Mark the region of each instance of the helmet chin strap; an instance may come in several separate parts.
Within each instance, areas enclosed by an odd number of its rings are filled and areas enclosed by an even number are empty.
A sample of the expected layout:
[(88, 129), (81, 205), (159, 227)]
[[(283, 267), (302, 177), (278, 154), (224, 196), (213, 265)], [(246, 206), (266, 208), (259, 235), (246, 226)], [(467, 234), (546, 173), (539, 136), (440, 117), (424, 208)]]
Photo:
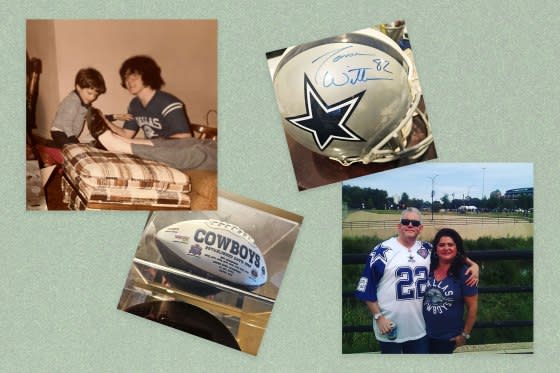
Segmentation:
[[(406, 156), (410, 159), (416, 159), (423, 155), (433, 141), (431, 127), (426, 115), (418, 108), (422, 95), (417, 91), (406, 115), (392, 133), (387, 136), (364, 155), (340, 159), (331, 156), (330, 159), (335, 160), (344, 166), (348, 166), (354, 163), (360, 162), (364, 164), (373, 163), (383, 163), (393, 161)], [(410, 132), (414, 115), (420, 116), (426, 128), (427, 136), (417, 144), (406, 149), (406, 132)]]

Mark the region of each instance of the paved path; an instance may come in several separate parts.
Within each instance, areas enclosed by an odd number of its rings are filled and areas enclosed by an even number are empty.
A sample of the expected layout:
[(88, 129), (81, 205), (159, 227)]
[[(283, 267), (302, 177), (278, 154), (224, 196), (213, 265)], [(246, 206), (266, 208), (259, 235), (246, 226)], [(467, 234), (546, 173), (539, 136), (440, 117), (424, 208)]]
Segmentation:
[(520, 343), (509, 343), (497, 344), (475, 345), (469, 345), (463, 346), (455, 350), (455, 353), (473, 353), (496, 354), (533, 354), (533, 342), (522, 342)]

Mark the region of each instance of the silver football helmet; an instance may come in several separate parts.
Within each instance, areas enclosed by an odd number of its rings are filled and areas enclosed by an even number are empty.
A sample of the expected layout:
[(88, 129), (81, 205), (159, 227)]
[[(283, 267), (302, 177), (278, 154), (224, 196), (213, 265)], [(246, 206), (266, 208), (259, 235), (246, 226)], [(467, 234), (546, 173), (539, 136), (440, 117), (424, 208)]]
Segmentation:
[[(294, 140), (308, 149), (338, 161), (345, 166), (354, 163), (387, 162), (402, 158), (416, 159), (423, 155), (433, 140), (429, 123), (424, 113), (418, 109), (422, 94), (411, 58), (388, 36), (377, 30), (369, 28), (364, 30), (312, 42), (287, 49), (279, 60), (273, 75), (273, 83), (285, 130)], [(425, 127), (425, 137), (414, 144), (410, 141), (414, 115), (419, 115)]]

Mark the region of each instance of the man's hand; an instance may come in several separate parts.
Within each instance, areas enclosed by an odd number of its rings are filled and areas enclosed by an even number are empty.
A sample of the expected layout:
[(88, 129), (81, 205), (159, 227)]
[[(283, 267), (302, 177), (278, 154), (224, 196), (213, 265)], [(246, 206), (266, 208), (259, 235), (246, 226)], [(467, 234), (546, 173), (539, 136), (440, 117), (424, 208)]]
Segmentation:
[(131, 114), (127, 113), (128, 114), (113, 114), (113, 118), (116, 120), (123, 121), (131, 120), (135, 117)]
[(391, 327), (390, 326), (391, 320), (382, 316), (381, 315), (376, 321), (378, 327), (382, 334), (386, 334), (390, 332), (391, 331)]
[(469, 266), (465, 272), (465, 275), (469, 276), (465, 282), (466, 286), (477, 286), (479, 282), (480, 266), (479, 268), (478, 264), (471, 260), (467, 258), (467, 264), (469, 264)]

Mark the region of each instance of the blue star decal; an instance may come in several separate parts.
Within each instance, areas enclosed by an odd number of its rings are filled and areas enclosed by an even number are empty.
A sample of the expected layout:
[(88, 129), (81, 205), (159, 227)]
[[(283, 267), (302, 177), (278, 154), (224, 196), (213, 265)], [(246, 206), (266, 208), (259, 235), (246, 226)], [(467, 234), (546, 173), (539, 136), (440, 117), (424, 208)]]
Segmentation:
[(387, 259), (386, 252), (392, 249), (389, 249), (391, 248), (380, 245), (375, 248), (374, 248), (370, 254), (371, 257), (370, 262), (370, 267), (378, 260), (382, 260), (383, 262), (387, 262)]
[(346, 141), (366, 141), (346, 126), (346, 123), (365, 92), (365, 90), (339, 102), (329, 105), (322, 99), (311, 83), (307, 75), (304, 75), (304, 85), (306, 113), (302, 115), (286, 118), (286, 120), (305, 131), (311, 133), (317, 146), (321, 151), (328, 147), (331, 142), (335, 139)]

